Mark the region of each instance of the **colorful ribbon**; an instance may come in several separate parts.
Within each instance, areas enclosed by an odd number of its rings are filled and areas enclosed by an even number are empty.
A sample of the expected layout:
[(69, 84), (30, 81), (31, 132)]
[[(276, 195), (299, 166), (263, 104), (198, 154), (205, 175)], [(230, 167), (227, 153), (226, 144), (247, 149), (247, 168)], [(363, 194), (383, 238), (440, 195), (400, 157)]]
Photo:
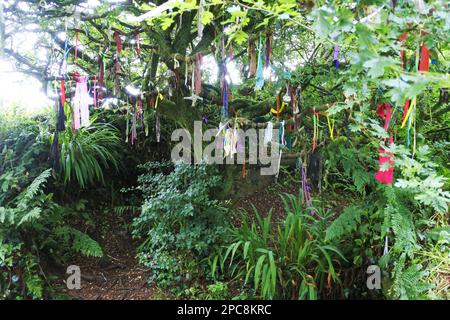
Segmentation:
[(116, 30), (114, 33), (114, 37), (117, 49), (118, 56), (119, 55), (120, 55), (122, 51), (123, 47), (122, 45), (122, 41), (120, 35), (120, 33)]
[(338, 69), (340, 65), (339, 59), (339, 55), (340, 49), (338, 45), (335, 45), (334, 50), (333, 57), (333, 61), (336, 69)]
[[(391, 185), (393, 181), (393, 154), (389, 152), (388, 154), (381, 146), (378, 148), (379, 154), (379, 170), (375, 175), (375, 179), (379, 182), (384, 184)], [(383, 128), (387, 132), (392, 113), (392, 109), (390, 105), (385, 103), (379, 105), (377, 109), (377, 113), (381, 118), (385, 120)], [(393, 138), (391, 133), (389, 140), (389, 145), (393, 145)], [(385, 165), (387, 162), (389, 165), (388, 169), (383, 168)]]
[(264, 73), (263, 69), (262, 52), (262, 38), (260, 34), (259, 46), (258, 51), (258, 57), (256, 75), (256, 79), (255, 90), (261, 90), (264, 85)]
[(202, 88), (201, 66), (202, 60), (202, 56), (200, 53), (196, 53), (195, 56), (195, 60), (194, 85), (194, 91), (195, 95), (199, 96), (201, 94)]
[(89, 118), (89, 97), (87, 87), (87, 76), (75, 76), (76, 84), (75, 94), (73, 100), (73, 117), (74, 121), (73, 124), (75, 131), (81, 127), (87, 127), (90, 125)]

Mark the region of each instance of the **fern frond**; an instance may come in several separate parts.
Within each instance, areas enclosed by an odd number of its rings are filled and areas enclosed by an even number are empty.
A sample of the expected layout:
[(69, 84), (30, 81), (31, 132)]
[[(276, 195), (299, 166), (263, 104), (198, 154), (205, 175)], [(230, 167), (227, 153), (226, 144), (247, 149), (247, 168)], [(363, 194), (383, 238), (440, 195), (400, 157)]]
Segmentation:
[(42, 211), (42, 208), (38, 207), (34, 207), (36, 208), (32, 208), (31, 210), (24, 214), (20, 220), (17, 225), (18, 226), (22, 225), (24, 223), (29, 222), (35, 220), (39, 218)]
[(326, 231), (326, 241), (328, 241), (340, 238), (347, 233), (349, 233), (355, 230), (361, 221), (361, 216), (362, 212), (361, 208), (355, 206), (351, 206), (346, 208), (338, 218), (330, 225)]
[(102, 249), (98, 242), (94, 240), (86, 234), (76, 229), (72, 229), (73, 241), (73, 249), (81, 253), (86, 256), (97, 257), (102, 257), (103, 253)]
[(50, 176), (51, 174), (51, 169), (49, 168), (41, 173), (38, 177), (36, 177), (33, 181), (27, 188), (24, 193), (20, 195), (20, 201), (24, 200), (27, 201), (31, 199), (40, 191), (44, 184)]

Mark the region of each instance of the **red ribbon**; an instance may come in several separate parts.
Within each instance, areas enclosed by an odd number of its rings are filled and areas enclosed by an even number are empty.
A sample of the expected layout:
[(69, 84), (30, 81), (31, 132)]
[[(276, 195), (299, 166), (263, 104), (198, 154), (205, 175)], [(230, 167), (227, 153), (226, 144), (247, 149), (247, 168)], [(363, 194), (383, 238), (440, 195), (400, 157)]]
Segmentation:
[[(422, 44), (421, 53), (421, 57), (418, 69), (420, 71), (428, 71), (429, 69), (429, 49), (427, 48), (425, 43)], [(404, 69), (404, 51), (405, 45), (404, 41), (406, 38), (408, 34), (407, 30), (400, 36), (399, 41), (402, 42), (402, 47), (400, 51), (401, 64), (403, 71)], [(404, 106), (404, 116), (405, 118), (408, 111), (410, 103), (410, 99), (407, 99)], [(422, 34), (426, 34), (423, 31)]]
[(200, 53), (196, 53), (195, 56), (195, 63), (194, 82), (194, 92), (197, 96), (201, 94), (202, 89), (202, 85), (201, 70), (202, 56)]
[[(393, 154), (385, 151), (382, 147), (378, 147), (379, 157), (379, 171), (375, 174), (375, 178), (378, 182), (389, 185), (393, 183)], [(385, 131), (387, 131), (392, 114), (392, 108), (388, 103), (384, 103), (379, 105), (376, 112), (381, 118), (385, 120), (384, 126), (383, 127)], [(382, 168), (387, 161), (389, 164), (389, 168), (382, 172)], [(389, 140), (390, 146), (393, 142), (393, 138), (391, 133)]]
[(101, 56), (99, 56), (99, 73), (98, 90), (98, 99), (103, 99), (103, 87), (104, 73), (104, 69), (103, 60)]
[(421, 53), (421, 57), (419, 67), (419, 71), (429, 71), (429, 50), (426, 46), (424, 42), (422, 45)]
[(64, 108), (64, 106), (66, 101), (65, 88), (65, 80), (61, 80), (61, 88), (60, 86), (61, 94), (61, 103)]
[(97, 83), (97, 76), (94, 75), (93, 84), (93, 96), (94, 108), (98, 108), (97, 99), (97, 92), (98, 88)]
[(122, 41), (120, 37), (120, 35), (118, 31), (115, 31), (114, 34), (114, 38), (116, 43), (117, 49), (118, 54), (120, 55), (122, 51)]

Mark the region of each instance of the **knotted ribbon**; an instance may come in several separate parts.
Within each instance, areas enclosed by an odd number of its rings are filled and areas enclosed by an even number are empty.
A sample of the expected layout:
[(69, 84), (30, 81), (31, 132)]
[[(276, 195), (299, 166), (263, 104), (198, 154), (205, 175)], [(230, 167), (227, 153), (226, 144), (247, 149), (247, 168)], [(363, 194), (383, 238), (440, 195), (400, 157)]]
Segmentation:
[(75, 94), (74, 96), (73, 117), (74, 121), (73, 125), (75, 130), (79, 129), (81, 127), (86, 127), (90, 125), (89, 118), (89, 97), (87, 87), (87, 76), (75, 76), (76, 84)]
[(333, 61), (336, 69), (338, 69), (340, 65), (339, 59), (339, 55), (340, 49), (338, 45), (335, 45), (334, 50), (333, 57)]
[(260, 36), (258, 52), (258, 57), (256, 75), (256, 79), (255, 90), (261, 90), (264, 84), (264, 74), (263, 70), (262, 51), (262, 37)]
[(202, 88), (201, 66), (202, 60), (202, 56), (200, 53), (196, 53), (195, 56), (195, 63), (194, 82), (194, 91), (195, 95), (199, 96), (201, 94)]
[[(378, 149), (379, 153), (379, 171), (375, 174), (375, 178), (378, 182), (389, 185), (393, 183), (393, 153), (387, 152), (380, 146)], [(381, 118), (385, 120), (383, 128), (387, 132), (392, 113), (392, 109), (390, 105), (385, 103), (379, 105), (377, 109), (377, 113)], [(389, 145), (393, 145), (393, 138), (391, 133), (389, 140)], [(383, 169), (385, 163), (389, 163), (389, 168), (386, 170)]]

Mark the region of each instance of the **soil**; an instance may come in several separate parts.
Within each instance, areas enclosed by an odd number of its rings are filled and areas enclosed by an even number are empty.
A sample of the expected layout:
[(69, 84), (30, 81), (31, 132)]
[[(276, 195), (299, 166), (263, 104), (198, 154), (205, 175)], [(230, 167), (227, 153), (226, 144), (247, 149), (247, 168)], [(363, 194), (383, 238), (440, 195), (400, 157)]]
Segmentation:
[(107, 213), (95, 214), (97, 218), (95, 222), (96, 227), (94, 233), (90, 235), (99, 242), (103, 250), (104, 256), (101, 258), (88, 258), (80, 256), (76, 257), (71, 263), (80, 267), (81, 273), (81, 289), (64, 290), (71, 299), (90, 300), (144, 300), (151, 299), (155, 290), (154, 286), (150, 286), (146, 281), (149, 276), (149, 271), (144, 269), (139, 265), (136, 256), (136, 249), (139, 243), (132, 238), (130, 232), (123, 227), (130, 224), (131, 217), (118, 216), (116, 213)]
[[(128, 230), (133, 217), (131, 214), (121, 216), (116, 213), (99, 211), (91, 213), (92, 222), (88, 223), (84, 219), (77, 224), (77, 228), (86, 232), (101, 245), (104, 254), (103, 258), (88, 258), (81, 255), (75, 257), (68, 264), (80, 266), (81, 276), (81, 289), (68, 290), (63, 281), (70, 275), (60, 274), (58, 281), (64, 291), (63, 296), (67, 295), (68, 299), (87, 300), (142, 300), (164, 298), (171, 298), (155, 286), (146, 283), (151, 271), (145, 269), (140, 266), (136, 257), (137, 248), (140, 242), (132, 238), (130, 230)], [(278, 221), (284, 218), (283, 204), (280, 195), (284, 192), (298, 195), (298, 186), (292, 184), (288, 186), (279, 184), (273, 184), (251, 194), (243, 195), (235, 202), (234, 207), (245, 210), (250, 218), (254, 218), (252, 204), (256, 207), (260, 215), (266, 217), (271, 207), (273, 220)], [(233, 219), (238, 224), (239, 217)]]

